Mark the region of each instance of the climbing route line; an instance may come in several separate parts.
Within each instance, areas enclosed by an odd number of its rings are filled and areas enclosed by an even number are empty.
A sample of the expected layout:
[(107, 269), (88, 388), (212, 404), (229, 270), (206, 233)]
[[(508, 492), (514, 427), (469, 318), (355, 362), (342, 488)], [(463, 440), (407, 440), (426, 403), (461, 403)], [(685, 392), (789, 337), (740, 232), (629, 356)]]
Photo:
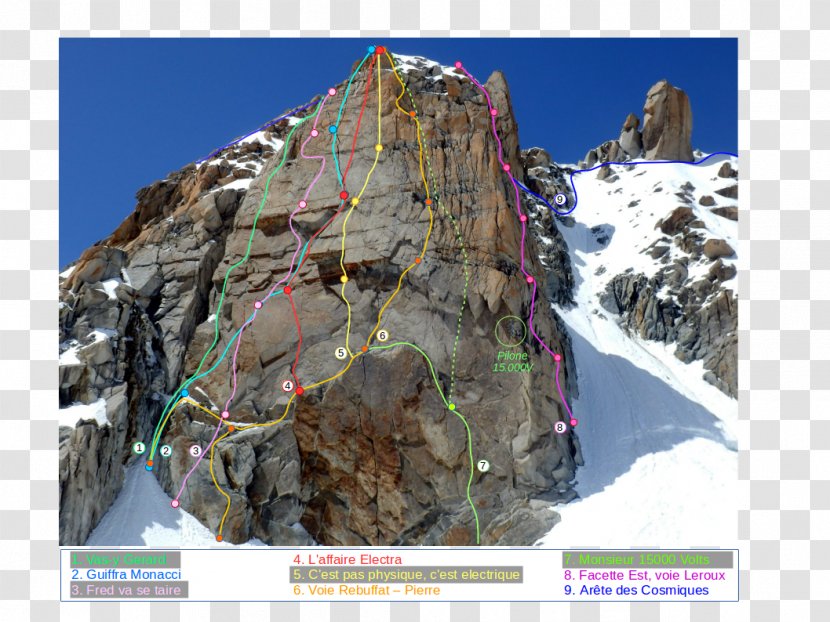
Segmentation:
[(545, 198), (534, 192), (525, 186), (517, 179), (513, 178), (514, 182), (524, 191), (540, 200), (550, 209), (557, 214), (562, 215), (567, 215), (571, 213), (576, 209), (578, 202), (578, 197), (574, 180), (574, 176), (583, 173), (594, 171), (604, 167), (613, 165), (628, 166), (658, 164), (682, 164), (696, 166), (704, 163), (714, 156), (723, 155), (739, 158), (738, 154), (725, 151), (718, 151), (707, 155), (699, 160), (694, 161), (672, 160), (635, 160), (622, 162), (612, 161), (602, 163), (590, 168), (584, 169), (576, 169), (570, 172), (569, 181), (574, 198), (573, 205), (566, 211), (561, 211), (549, 203)]
[[(330, 97), (336, 94), (335, 89), (330, 89), (318, 105), (309, 136), (301, 143), (300, 154), (303, 159), (320, 159), (321, 163), (319, 170), (306, 190), (296, 209), (291, 214), (288, 220), (289, 227), (297, 242), (288, 273), (273, 286), (266, 299), (270, 298), (277, 287), (289, 279), (298, 255), (302, 247), (302, 241), (293, 226), (293, 219), (299, 211), (307, 207), (307, 200), (313, 188), (321, 177), (325, 168), (325, 156), (309, 156), (305, 154), (304, 150), (308, 142), (319, 135), (317, 128), (321, 111)], [(232, 381), (232, 388), (221, 416), (226, 419), (229, 417), (229, 409), (236, 394), (237, 388), (237, 358), (244, 331), (255, 320), (257, 313), (263, 306), (263, 302), (258, 300), (254, 303), (255, 311), (247, 322), (240, 328), (231, 365)], [(192, 466), (183, 479), (179, 491), (175, 498), (175, 502), (179, 500), (190, 477), (205, 457), (205, 453), (201, 452)], [(221, 421), (216, 427), (209, 446), (213, 445), (217, 440), (221, 427)], [(293, 310), (293, 301), (290, 296), (291, 291), (290, 287), (285, 287), (283, 291), (288, 296)], [(216, 326), (218, 332), (218, 310)], [(262, 202), (264, 206), (266, 196), (264, 196)], [(297, 320), (297, 327), (299, 332), (299, 320)], [(250, 252), (250, 242), (247, 250)], [(297, 357), (300, 357), (298, 348)]]
[[(436, 180), (429, 156), (429, 151), (423, 148), (423, 152), (434, 190), (433, 196), (437, 203), (442, 213), (451, 223), (461, 250), (463, 261), (462, 265), (464, 276), (464, 283), (461, 306), (457, 315), (457, 327), (451, 355), (450, 384), (447, 395), (450, 400), (454, 391), (456, 380), (457, 353), (461, 332), (462, 321), (467, 299), (470, 278), (469, 271), (469, 260), (467, 250), (457, 221), (445, 206), (438, 193)], [(417, 121), (419, 115), (414, 97), (408, 86), (404, 83), (391, 56), (389, 56), (396, 77), (401, 85), (406, 91), (412, 107), (410, 114), (414, 113)], [(426, 140), (419, 122), (417, 128), (422, 140)], [(404, 110), (398, 105), (398, 109)], [(400, 96), (396, 102), (400, 100)]]
[[(341, 188), (339, 208), (304, 245), (293, 225), (293, 218), (307, 206), (311, 191), (324, 174), (326, 156), (306, 155), (305, 146), (320, 133), (317, 127), (323, 107), (336, 92), (331, 88), (312, 113), (298, 122), (287, 136), (280, 163), (267, 177), (262, 199), (255, 215), (244, 256), (229, 268), (225, 275), (216, 309), (214, 339), (191, 377), (183, 383), (166, 404), (153, 436), (152, 451), (147, 462), (147, 470), (152, 470), (152, 458), (160, 440), (164, 427), (175, 409), (183, 404), (195, 407), (216, 420), (217, 424), (206, 451), (200, 451), (171, 504), (177, 508), (189, 478), (207, 454), (209, 460), (209, 472), (214, 485), (225, 500), (225, 509), (221, 518), (216, 539), (220, 542), (231, 504), (231, 496), (222, 487), (216, 474), (214, 461), (218, 444), (227, 438), (231, 433), (275, 425), (285, 420), (297, 398), (306, 391), (329, 383), (346, 373), (358, 357), (370, 351), (382, 351), (401, 346), (414, 349), (423, 357), (444, 406), (456, 415), (465, 427), (470, 468), (466, 489), (466, 496), (475, 520), (476, 543), (480, 542), (480, 527), (478, 514), (471, 495), (474, 467), (471, 430), (467, 420), (456, 408), (451, 398), (455, 374), (455, 359), (469, 282), (468, 257), (457, 221), (438, 199), (435, 175), (423, 146), (425, 139), (412, 94), (399, 75), (392, 56), (382, 47), (370, 46), (369, 52), (350, 77), (339, 110), (336, 123), (331, 126), (333, 163)], [(344, 292), (348, 279), (344, 260), (348, 217), (360, 203), (383, 151), (382, 136), (382, 117), (381, 58), (385, 53), (391, 68), (402, 87), (395, 106), (415, 123), (419, 154), (419, 170), (424, 186), (429, 223), (421, 251), (401, 273), (395, 289), (378, 311), (377, 321), (359, 352), (348, 351), (348, 337), (351, 326), (351, 308)], [(425, 352), (413, 343), (402, 341), (387, 345), (371, 345), (381, 325), (383, 315), (402, 288), (404, 279), (410, 271), (423, 261), (434, 225), (433, 200), (426, 174), (428, 168), (439, 207), (452, 224), (462, 250), (465, 282), (453, 351), (450, 390), (445, 393), (432, 362)], [(308, 137), (300, 145), (300, 156), (305, 159), (320, 159), (320, 168), (288, 220), (289, 228), (297, 243), (287, 275), (271, 287), (267, 295), (254, 303), (254, 311), (233, 335), (217, 361), (206, 372), (202, 371), (208, 356), (213, 352), (219, 342), (219, 319), (231, 272), (249, 259), (258, 221), (268, 197), (272, 178), (285, 164), (288, 151), (287, 147), (298, 127), (313, 117), (312, 128)], [(351, 206), (343, 221), (340, 262), (342, 273), (341, 295), (348, 309), (346, 344), (349, 357), (342, 369), (329, 378), (303, 386), (296, 373), (303, 342), (300, 319), (291, 284), (308, 258), (311, 245), (324, 230), (331, 225), (343, 210), (348, 199)], [(297, 350), (290, 369), (295, 385), (280, 417), (270, 421), (242, 425), (229, 423), (230, 409), (237, 392), (237, 359), (243, 334), (253, 323), (266, 301), (281, 293), (287, 296), (297, 330)], [(375, 71), (377, 75), (377, 137), (374, 160), (358, 193), (350, 198), (344, 187), (355, 152), (357, 137)], [(337, 133), (351, 85), (358, 73), (369, 58), (366, 87), (346, 169), (341, 173), (337, 152)], [(232, 345), (234, 350), (230, 359), (231, 389), (223, 410), (218, 414), (189, 397), (188, 387), (197, 380), (214, 371), (226, 357)], [(409, 96), (413, 111), (404, 111), (399, 102), (406, 92)]]
[(312, 101), (312, 102), (296, 108), (280, 116), (268, 121), (259, 127), (213, 151), (208, 155), (196, 161), (198, 165), (212, 158), (220, 153), (224, 150), (238, 143), (252, 135), (257, 133), (272, 125), (297, 113), (306, 110), (316, 103)]
[[(287, 156), (288, 150), (283, 148), (283, 154), (280, 163), (267, 177), (264, 194), (254, 218), (245, 253), (241, 259), (230, 267), (224, 277), (219, 299), (215, 313), (215, 329), (213, 341), (203, 356), (194, 374), (175, 391), (163, 409), (160, 421), (154, 432), (149, 455), (151, 461), (154, 457), (163, 428), (169, 416), (170, 408), (178, 396), (187, 396), (187, 387), (196, 380), (210, 372), (213, 368), (200, 377), (199, 373), (207, 358), (217, 345), (219, 338), (219, 320), (230, 276), (236, 268), (246, 262), (249, 257), (259, 218), (264, 207), (270, 185), (271, 179), (284, 166)], [(290, 141), (293, 135), (304, 122), (314, 116), (314, 113), (299, 120), (286, 137), (286, 145)], [(241, 334), (241, 328), (236, 335)]]
[(455, 63), (456, 68), (460, 69), (484, 95), (486, 99), (491, 120), (492, 132), (497, 144), (497, 157), (503, 171), (507, 174), (514, 188), (516, 203), (516, 210), (522, 229), (520, 245), (521, 260), (520, 270), (528, 284), (532, 286), (532, 292), (530, 301), (528, 326), (532, 335), (545, 351), (549, 353), (556, 363), (555, 376), (556, 387), (562, 403), (570, 418), (570, 424), (573, 428), (577, 423), (568, 404), (559, 380), (561, 355), (552, 351), (536, 332), (533, 326), (533, 316), (537, 293), (537, 283), (533, 276), (526, 271), (524, 261), (527, 230), (527, 216), (521, 212), (521, 198), (517, 181), (510, 173), (510, 165), (504, 161), (503, 145), (496, 128), (496, 119), (499, 113), (492, 103), (490, 95), (483, 85), (477, 81), (473, 75), (459, 61)]

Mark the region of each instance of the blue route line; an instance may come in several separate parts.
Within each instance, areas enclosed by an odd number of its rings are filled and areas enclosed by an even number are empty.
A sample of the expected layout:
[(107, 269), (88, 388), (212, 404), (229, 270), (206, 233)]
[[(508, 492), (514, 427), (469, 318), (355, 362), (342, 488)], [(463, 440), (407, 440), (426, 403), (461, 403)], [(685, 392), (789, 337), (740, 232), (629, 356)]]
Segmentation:
[(339, 163), (335, 151), (337, 135), (344, 107), (349, 94), (352, 83), (367, 59), (371, 57), (373, 52), (369, 51), (364, 57), (356, 69), (351, 76), (347, 84), (343, 99), (339, 108), (337, 119), (333, 125), (332, 150), (332, 154), (338, 179), (338, 183), (342, 188), (343, 181), (339, 166)]
[(213, 151), (211, 154), (196, 161), (197, 165), (213, 157), (225, 149), (240, 142), (251, 135), (263, 130), (263, 129), (296, 113), (304, 110), (318, 103), (317, 101), (312, 101), (312, 102), (292, 110), (279, 117), (274, 118), (262, 125), (258, 128), (231, 142)]
[(540, 200), (555, 213), (559, 215), (567, 215), (571, 213), (576, 209), (578, 202), (578, 197), (574, 183), (574, 175), (590, 172), (606, 166), (613, 165), (633, 166), (643, 164), (666, 164), (671, 163), (692, 165), (695, 166), (699, 165), (711, 158), (718, 155), (726, 155), (738, 158), (738, 154), (722, 151), (724, 152), (715, 152), (710, 154), (698, 161), (694, 162), (675, 160), (643, 160), (624, 162), (605, 162), (591, 168), (574, 170), (570, 174), (570, 183), (574, 198), (574, 205), (568, 210), (563, 212), (558, 210), (543, 197), (524, 186), (519, 180), (514, 177), (513, 180), (526, 192)]

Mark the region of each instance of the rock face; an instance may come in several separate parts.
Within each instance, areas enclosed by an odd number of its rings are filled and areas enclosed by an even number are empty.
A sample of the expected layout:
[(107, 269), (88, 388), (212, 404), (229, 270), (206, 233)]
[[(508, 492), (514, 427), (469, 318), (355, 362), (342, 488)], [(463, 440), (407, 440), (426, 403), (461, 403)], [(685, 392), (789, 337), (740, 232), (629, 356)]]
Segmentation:
[(639, 130), (640, 120), (634, 113), (629, 114), (624, 123), (618, 141), (622, 150), (631, 158), (639, 158), (642, 154), (642, 136)]
[[(257, 537), (270, 544), (475, 544), (476, 524), (467, 489), (480, 523), (481, 544), (531, 544), (557, 521), (557, 515), (533, 497), (569, 499), (580, 452), (576, 436), (554, 434), (552, 425), (566, 416), (554, 384), (554, 363), (535, 341), (527, 340), (514, 350), (526, 354), (532, 373), (492, 373), (500, 347), (495, 338), (496, 323), (506, 315), (528, 318), (531, 292), (519, 271), (521, 229), (515, 215), (512, 188), (499, 166), (487, 102), (466, 76), (443, 76), (429, 64), (418, 64), (401, 76), (414, 95), (423, 134), (430, 194), (435, 198), (432, 227), (425, 206), (415, 122), (394, 106), (402, 86), (386, 65), (382, 72), (381, 143), (385, 146), (359, 205), (351, 212), (344, 243), (342, 214), (312, 242), (292, 284), (292, 299), (301, 320), (302, 346), (297, 357), (298, 332), (286, 296), (274, 297), (242, 336), (235, 359), (238, 384), (229, 409), (235, 426), (252, 426), (219, 442), (212, 462), (217, 484), (231, 498), (223, 538), (234, 543)], [(85, 255), (62, 286), (62, 349), (78, 348), (79, 363), (62, 370), (62, 405), (107, 397), (111, 426), (91, 430), (92, 424), (62, 429), (61, 544), (81, 544), (120, 487), (119, 468), (130, 460), (129, 445), (136, 440), (147, 442), (164, 406), (183, 379), (216, 365), (218, 370), (191, 384), (192, 397), (217, 412), (232, 393), (232, 369), (219, 356), (268, 290), (289, 273), (297, 242), (287, 220), (331, 149), (331, 140), (312, 141), (299, 153), (312, 127), (303, 124), (289, 140), (286, 125), (271, 128), (282, 149), (255, 148), (255, 175), (245, 190), (237, 188), (250, 154), (239, 146), (198, 167), (189, 166), (139, 193), (137, 209), (108, 240)], [(576, 395), (575, 375), (568, 337), (548, 306), (569, 297), (573, 279), (555, 244), (544, 247), (529, 235), (524, 265), (541, 288), (534, 311), (534, 330), (565, 361), (561, 378), (568, 397)], [(160, 439), (174, 449), (170, 459), (158, 459), (155, 471), (164, 490), (175, 496), (194, 461), (187, 451), (192, 444), (208, 445), (216, 421), (195, 406), (178, 407)], [(224, 495), (214, 487), (208, 461), (204, 459), (184, 488), (180, 504), (215, 532), (227, 505)], [(341, 187), (328, 167), (292, 224), (304, 242), (337, 213)], [(531, 154), (521, 154), (505, 78), (497, 72), (485, 83), (499, 112), (497, 127), (512, 171), (522, 171)], [(345, 189), (355, 195), (373, 164), (377, 137), (370, 124), (361, 126)], [(333, 381), (345, 364), (333, 355), (342, 345), (358, 351), (378, 324), (391, 334), (389, 343), (415, 343), (431, 359), (436, 379), (421, 353), (407, 345), (368, 351)], [(109, 361), (99, 362), (80, 345), (94, 326), (111, 329)], [(362, 98), (348, 99), (339, 125), (340, 153), (353, 136)], [(281, 385), (293, 371), (308, 390), (289, 407)], [(320, 110), (319, 128), (336, 122), (340, 98)], [(341, 296), (341, 243), (345, 249), (347, 307)], [(431, 231), (423, 263), (403, 276)], [(491, 464), (488, 472), (471, 471), (470, 454)], [(435, 379), (457, 408), (448, 412), (436, 389)], [(361, 72), (352, 85), (353, 93), (363, 93), (367, 75)], [(218, 332), (218, 346), (199, 364)], [(226, 277), (227, 285), (220, 313), (215, 314)], [(377, 313), (396, 294), (379, 321)]]
[(692, 117), (690, 102), (685, 92), (672, 86), (667, 80), (661, 80), (649, 89), (643, 110), (645, 114), (642, 133), (642, 142), (646, 159), (694, 161), (691, 145)]

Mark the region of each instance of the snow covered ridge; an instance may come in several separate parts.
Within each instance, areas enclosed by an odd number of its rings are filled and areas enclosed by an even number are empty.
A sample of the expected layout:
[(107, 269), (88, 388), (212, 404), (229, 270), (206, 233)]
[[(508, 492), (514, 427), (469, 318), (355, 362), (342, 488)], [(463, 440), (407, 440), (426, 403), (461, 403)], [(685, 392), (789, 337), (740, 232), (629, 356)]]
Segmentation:
[(396, 62), (398, 71), (404, 73), (411, 73), (413, 72), (424, 73), (433, 80), (441, 79), (442, 75), (449, 75), (456, 76), (463, 75), (453, 66), (444, 66), (437, 62), (421, 56), (415, 56), (392, 54)]
[(697, 164), (667, 163), (654, 160), (633, 160), (620, 164), (605, 164), (593, 171), (553, 163), (540, 149), (525, 151), (528, 186), (551, 202), (555, 193), (567, 194), (569, 207), (575, 204), (574, 190), (578, 198), (574, 212), (566, 217), (555, 215), (540, 201), (529, 197), (537, 240), (549, 256), (562, 256), (561, 243), (553, 239), (558, 234), (564, 236), (576, 283), (587, 281), (591, 287), (580, 292), (588, 313), (613, 317), (631, 336), (675, 345), (674, 356), (687, 364), (702, 359), (706, 379), (732, 397), (737, 391), (737, 353), (736, 264), (738, 257), (737, 202), (737, 157), (695, 152)]
[[(219, 176), (210, 192), (215, 192), (225, 189), (247, 190), (254, 178), (258, 176), (262, 170), (266, 161), (281, 150), (284, 145), (284, 141), (278, 139), (270, 127), (254, 133), (242, 139), (224, 150), (211, 159), (206, 160), (199, 165), (199, 170), (207, 170), (212, 166), (218, 168)], [(289, 117), (284, 120), (289, 127), (301, 121), (298, 117)]]

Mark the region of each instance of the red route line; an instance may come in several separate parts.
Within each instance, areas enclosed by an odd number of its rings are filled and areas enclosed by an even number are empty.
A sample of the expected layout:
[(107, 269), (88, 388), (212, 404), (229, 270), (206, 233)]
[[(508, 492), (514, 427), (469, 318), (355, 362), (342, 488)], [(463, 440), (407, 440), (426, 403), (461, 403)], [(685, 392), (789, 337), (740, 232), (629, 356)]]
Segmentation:
[[(355, 153), (357, 140), (362, 119), (367, 103), (372, 77), (372, 70), (376, 57), (373, 55), (368, 71), (368, 79), (359, 117), (356, 126), (348, 162), (343, 174), (343, 181), (341, 187), (345, 187), (346, 178)], [(310, 251), (305, 253), (297, 269), (289, 280), (289, 286), (298, 275), (304, 264), (311, 254), (310, 249), (313, 241), (328, 228), (341, 213), (346, 204), (348, 199), (341, 199), (340, 206), (332, 216), (325, 222), (323, 226), (310, 237), (307, 246)], [(299, 341), (294, 363), (291, 369), (291, 374), (295, 381), (297, 388), (301, 388), (301, 384), (296, 375), (296, 368), (298, 364), (302, 345), (302, 336), (300, 322), (292, 296), (289, 292), (288, 295), (298, 332)]]
[(291, 368), (291, 374), (295, 381), (297, 390), (302, 386), (296, 375), (296, 367), (298, 363), (302, 344), (302, 335), (300, 322), (294, 302), (292, 293), (290, 288), (286, 286), (285, 291), (289, 300), (294, 318), (297, 329), (298, 337), (298, 344), (294, 362)]
[(377, 57), (373, 54), (368, 71), (368, 78), (361, 110), (358, 119), (352, 143), (351, 153), (343, 174), (343, 180), (342, 184), (345, 188), (346, 177), (352, 162), (355, 151), (356, 143), (363, 115), (367, 104), (369, 91), (372, 80), (372, 70)]

